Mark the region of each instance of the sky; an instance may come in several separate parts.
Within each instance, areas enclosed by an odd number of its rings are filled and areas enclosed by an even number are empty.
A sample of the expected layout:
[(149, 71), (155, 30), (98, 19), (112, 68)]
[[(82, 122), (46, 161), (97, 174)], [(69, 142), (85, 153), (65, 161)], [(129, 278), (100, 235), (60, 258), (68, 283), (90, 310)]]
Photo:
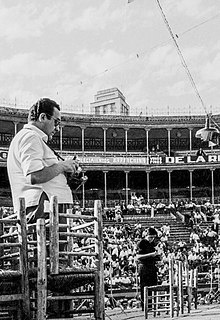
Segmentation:
[(187, 115), (213, 113), (220, 113), (220, 8), (220, 0), (81, 0), (0, 0), (0, 105), (8, 105), (27, 108), (39, 98), (46, 97), (54, 99), (61, 104), (62, 110), (75, 113), (89, 113), (91, 104), (97, 91), (116, 87), (123, 93), (133, 115)]

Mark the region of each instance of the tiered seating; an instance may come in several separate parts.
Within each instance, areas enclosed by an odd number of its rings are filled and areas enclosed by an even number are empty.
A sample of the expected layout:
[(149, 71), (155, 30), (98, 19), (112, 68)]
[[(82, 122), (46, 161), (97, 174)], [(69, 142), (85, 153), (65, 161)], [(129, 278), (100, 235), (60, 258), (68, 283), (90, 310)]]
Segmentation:
[[(158, 217), (151, 218), (147, 216), (143, 215), (139, 215), (133, 216), (126, 215), (124, 218), (123, 225), (124, 223), (128, 223), (133, 227), (137, 222), (141, 222), (142, 228), (149, 228), (150, 226), (154, 226), (155, 228), (160, 229), (163, 224), (168, 223), (170, 226), (170, 235), (168, 241), (172, 244), (181, 240), (186, 241), (184, 242), (189, 243), (189, 239), (190, 231), (183, 223), (176, 220), (176, 218), (170, 216)], [(104, 221), (104, 225), (116, 224), (117, 223), (114, 221)]]

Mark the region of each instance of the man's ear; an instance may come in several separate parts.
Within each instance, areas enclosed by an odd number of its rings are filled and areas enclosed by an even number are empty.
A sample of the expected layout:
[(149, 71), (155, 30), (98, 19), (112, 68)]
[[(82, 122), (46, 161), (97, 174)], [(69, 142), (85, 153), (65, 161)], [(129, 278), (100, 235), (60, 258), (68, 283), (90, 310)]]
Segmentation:
[(40, 121), (38, 122), (43, 122), (46, 118), (46, 114), (45, 113), (41, 113), (39, 116), (38, 120)]

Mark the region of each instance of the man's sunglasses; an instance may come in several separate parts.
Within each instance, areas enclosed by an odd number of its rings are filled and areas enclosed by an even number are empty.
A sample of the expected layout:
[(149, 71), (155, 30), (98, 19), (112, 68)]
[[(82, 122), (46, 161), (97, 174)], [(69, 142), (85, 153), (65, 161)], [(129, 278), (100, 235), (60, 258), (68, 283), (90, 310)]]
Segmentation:
[(58, 118), (56, 118), (51, 115), (47, 113), (45, 113), (46, 115), (54, 120), (54, 126), (56, 127), (61, 125), (61, 120)]

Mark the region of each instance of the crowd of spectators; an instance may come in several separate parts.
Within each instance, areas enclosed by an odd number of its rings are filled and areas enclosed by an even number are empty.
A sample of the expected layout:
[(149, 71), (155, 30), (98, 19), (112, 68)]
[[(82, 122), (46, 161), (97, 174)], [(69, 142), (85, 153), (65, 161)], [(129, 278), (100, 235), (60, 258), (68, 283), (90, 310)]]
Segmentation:
[[(220, 207), (212, 204), (208, 201), (201, 203), (189, 201), (178, 201), (167, 206), (161, 202), (148, 204), (144, 205), (145, 201), (142, 196), (138, 197), (131, 199), (130, 206), (126, 207), (124, 202), (115, 204), (115, 208), (106, 210), (105, 214), (105, 218), (113, 223), (105, 223), (103, 230), (104, 252), (104, 275), (106, 292), (111, 292), (120, 289), (134, 289), (138, 290), (139, 285), (138, 274), (138, 265), (136, 257), (136, 247), (138, 242), (145, 236), (147, 231), (138, 220), (133, 224), (123, 221), (124, 214), (139, 214), (136, 207), (135, 212), (131, 211), (131, 206), (138, 206), (141, 213), (152, 215), (152, 207), (154, 211), (153, 217), (158, 212), (166, 214), (170, 211), (178, 214), (182, 216), (186, 225), (190, 232), (190, 236), (187, 243), (180, 239), (172, 244), (169, 240), (171, 230), (169, 224), (164, 222), (161, 226), (156, 228), (158, 233), (157, 245), (157, 249), (160, 254), (160, 260), (158, 263), (158, 273), (160, 283), (164, 282), (168, 275), (168, 266), (169, 258), (174, 258), (175, 260), (188, 261), (190, 268), (199, 267), (201, 272), (207, 272), (208, 275), (212, 265), (215, 279), (219, 278), (220, 271), (219, 267), (220, 263), (220, 240), (219, 235), (220, 213)], [(89, 257), (82, 257), (74, 262), (79, 266), (93, 266), (94, 262), (93, 258)], [(87, 244), (88, 240), (79, 240), (75, 245), (76, 250), (82, 246)], [(12, 209), (3, 207), (2, 211), (4, 215), (10, 214)], [(210, 277), (205, 277), (203, 281), (210, 281)], [(133, 306), (137, 306), (137, 304), (133, 299)], [(80, 206), (75, 208), (80, 212)], [(111, 216), (109, 210), (114, 213)]]
[[(136, 199), (132, 199), (126, 209), (124, 202), (116, 204), (115, 208), (111, 209), (112, 213), (111, 218), (106, 213), (106, 219), (114, 221), (116, 223), (106, 226), (104, 230), (105, 246), (105, 260), (104, 258), (106, 283), (114, 289), (127, 287), (132, 288), (136, 288), (138, 284), (137, 272), (138, 266), (135, 255), (136, 249), (134, 249), (141, 238), (145, 236), (146, 231), (138, 220), (136, 224), (132, 226), (125, 222), (123, 218), (125, 214), (130, 215), (147, 214), (153, 217), (159, 212), (165, 215), (171, 213), (182, 217), (182, 220), (190, 231), (190, 235), (188, 241), (179, 240), (171, 244), (169, 241), (170, 227), (167, 223), (158, 228), (158, 243), (157, 247), (161, 257), (158, 267), (159, 282), (164, 282), (168, 275), (168, 264), (169, 258), (174, 258), (175, 260), (188, 261), (190, 269), (198, 267), (199, 271), (207, 275), (201, 280), (210, 284), (210, 269), (213, 269), (212, 281), (220, 279), (220, 240), (219, 235), (220, 213), (220, 206), (211, 204), (210, 200), (192, 202), (180, 200), (167, 205), (162, 202), (154, 202), (145, 204), (145, 200), (141, 196)], [(152, 207), (154, 212), (152, 213)]]
[(110, 221), (114, 220), (117, 222), (122, 222), (123, 220), (123, 216), (126, 215), (146, 215), (152, 217), (157, 214), (161, 213), (165, 213), (169, 214), (170, 212), (175, 211), (175, 206), (173, 202), (169, 203), (166, 201), (149, 201), (149, 202), (144, 199), (143, 195), (139, 195), (133, 194), (135, 195), (132, 195), (130, 200), (128, 204), (126, 205), (125, 201), (116, 201), (114, 207), (109, 208), (105, 208), (105, 219), (110, 220)]
[[(200, 272), (206, 274), (201, 281), (210, 284), (211, 279), (210, 270), (212, 270), (212, 281), (216, 281), (220, 279), (220, 239), (217, 233), (213, 230), (214, 224), (203, 227), (198, 225), (191, 229), (189, 240), (187, 243), (181, 239), (171, 244), (169, 242), (170, 228), (168, 224), (164, 224), (159, 228), (157, 228), (158, 236), (158, 240), (157, 249), (160, 254), (160, 260), (158, 263), (158, 273), (159, 283), (163, 283), (167, 281), (169, 269), (169, 259), (172, 258), (176, 261), (187, 261), (190, 269), (198, 268)], [(145, 236), (146, 230), (138, 222), (133, 229), (129, 224), (124, 224), (108, 226), (104, 227), (104, 248), (105, 246), (104, 260), (105, 278), (106, 288), (113, 290), (121, 289), (137, 289), (139, 285), (138, 278), (138, 264), (136, 258), (136, 246), (140, 239)]]
[(117, 222), (123, 222), (124, 215), (130, 215), (134, 216), (143, 215), (154, 217), (159, 214), (168, 215), (172, 214), (176, 216), (182, 216), (183, 221), (188, 225), (192, 227), (197, 224), (203, 221), (214, 221), (216, 228), (220, 223), (219, 214), (219, 210), (220, 206), (211, 204), (210, 200), (197, 200), (193, 201), (183, 200), (179, 199), (174, 201), (162, 200), (155, 201), (157, 200), (146, 201), (142, 195), (133, 194), (128, 204), (126, 206), (125, 201), (116, 201), (114, 206), (110, 208), (105, 208), (104, 213), (104, 219)]

